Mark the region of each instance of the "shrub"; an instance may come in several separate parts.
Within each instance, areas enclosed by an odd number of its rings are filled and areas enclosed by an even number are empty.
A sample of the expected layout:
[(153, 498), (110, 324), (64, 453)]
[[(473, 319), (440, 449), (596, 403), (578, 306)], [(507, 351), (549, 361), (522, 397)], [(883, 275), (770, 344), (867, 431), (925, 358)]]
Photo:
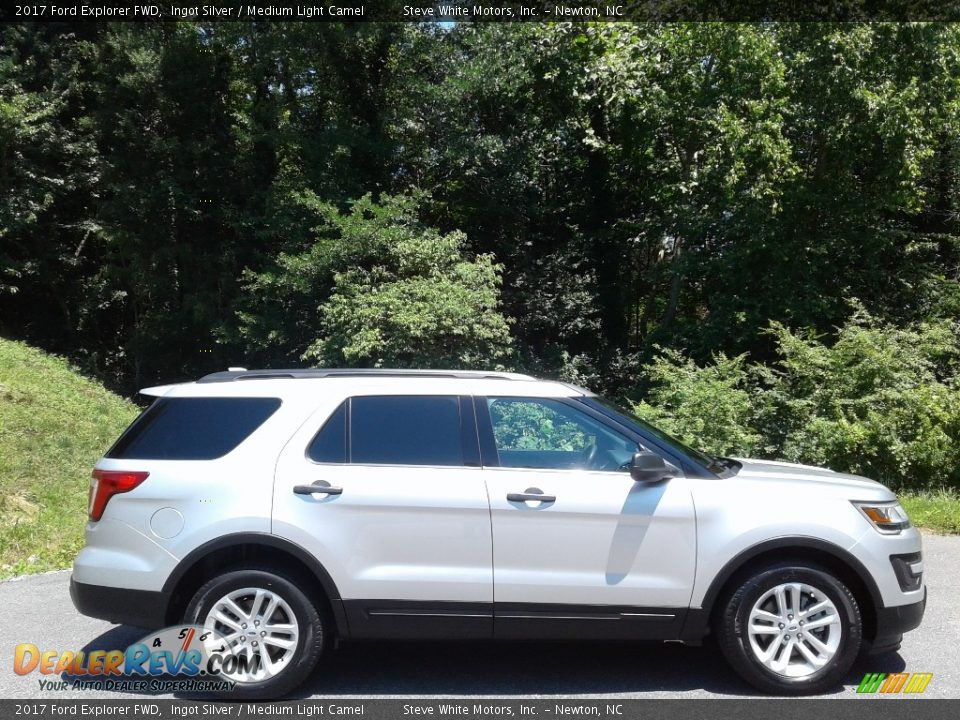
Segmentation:
[(926, 322), (900, 329), (881, 324), (859, 307), (829, 345), (808, 331), (793, 331), (777, 323), (769, 328), (777, 342), (779, 359), (770, 366), (748, 363), (744, 357), (717, 356), (703, 368), (676, 351), (666, 350), (644, 368), (652, 385), (644, 400), (634, 407), (641, 416), (691, 444), (714, 454), (755, 455), (829, 467), (836, 470), (864, 475), (898, 488), (960, 487), (960, 378), (957, 374), (960, 345), (955, 326), (947, 321)]
[(778, 324), (770, 329), (777, 338), (780, 355), (773, 391), (768, 398), (766, 434), (786, 459), (822, 465), (867, 476), (898, 487), (935, 487), (960, 480), (960, 399), (956, 377), (951, 374), (960, 351), (954, 330), (945, 322), (919, 324), (902, 330), (881, 324), (859, 309), (839, 332), (836, 341), (830, 346), (809, 335), (797, 334)]
[(652, 386), (645, 400), (634, 405), (634, 410), (639, 416), (691, 445), (712, 454), (725, 455), (735, 454), (752, 455), (757, 448), (761, 435), (752, 427), (755, 404), (752, 398), (753, 384), (750, 378), (751, 372), (743, 355), (731, 358), (721, 354), (715, 356), (712, 364), (701, 367), (675, 350), (663, 350), (645, 369)]

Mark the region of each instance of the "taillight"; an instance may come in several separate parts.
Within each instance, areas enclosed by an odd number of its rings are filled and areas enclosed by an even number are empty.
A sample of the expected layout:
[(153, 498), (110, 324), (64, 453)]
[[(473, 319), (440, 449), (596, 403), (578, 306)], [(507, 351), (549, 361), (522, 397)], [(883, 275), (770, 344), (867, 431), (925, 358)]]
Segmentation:
[(143, 471), (117, 471), (94, 469), (90, 485), (88, 500), (88, 508), (90, 520), (97, 521), (101, 518), (107, 504), (111, 497), (117, 494), (128, 492), (135, 488), (147, 478), (150, 473)]

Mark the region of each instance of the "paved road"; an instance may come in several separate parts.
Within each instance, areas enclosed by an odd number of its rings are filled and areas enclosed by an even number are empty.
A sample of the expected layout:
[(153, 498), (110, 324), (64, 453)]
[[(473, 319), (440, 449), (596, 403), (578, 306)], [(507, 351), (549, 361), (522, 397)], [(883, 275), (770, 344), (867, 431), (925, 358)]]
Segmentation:
[[(372, 696), (452, 696), (636, 698), (730, 697), (749, 695), (751, 690), (736, 677), (715, 650), (677, 645), (512, 643), (508, 644), (447, 643), (387, 643), (346, 645), (328, 658), (321, 673), (303, 688), (303, 696), (326, 697)], [(74, 610), (68, 596), (68, 571), (0, 582), (0, 698), (41, 698), (36, 673), (22, 677), (12, 673), (14, 645), (30, 641), (40, 648), (62, 650), (123, 648), (144, 635), (140, 630), (83, 617)], [(960, 699), (960, 537), (926, 536), (925, 563), (930, 598), (923, 626), (906, 636), (904, 647), (896, 654), (859, 661), (833, 697), (850, 697), (865, 671), (902, 671), (935, 673), (925, 695)], [(46, 697), (95, 697), (91, 692), (55, 693)], [(100, 697), (132, 697), (119, 694), (100, 693)]]

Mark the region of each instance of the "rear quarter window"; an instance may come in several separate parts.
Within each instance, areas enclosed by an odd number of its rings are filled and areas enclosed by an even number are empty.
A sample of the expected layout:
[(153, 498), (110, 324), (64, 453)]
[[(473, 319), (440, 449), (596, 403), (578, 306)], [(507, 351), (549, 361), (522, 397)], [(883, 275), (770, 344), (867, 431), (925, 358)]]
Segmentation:
[(282, 405), (279, 398), (224, 398), (182, 397), (158, 399), (135, 421), (107, 453), (106, 458), (127, 459), (187, 460), (209, 460), (221, 457), (232, 451), (268, 419)]

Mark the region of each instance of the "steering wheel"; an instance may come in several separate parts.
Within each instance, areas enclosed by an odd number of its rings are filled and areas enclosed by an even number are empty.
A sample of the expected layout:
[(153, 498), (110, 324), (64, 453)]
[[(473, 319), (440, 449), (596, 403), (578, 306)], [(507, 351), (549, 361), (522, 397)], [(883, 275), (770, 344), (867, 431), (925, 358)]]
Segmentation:
[(599, 445), (595, 439), (591, 446), (584, 452), (583, 461), (583, 465), (585, 469), (593, 469), (593, 465), (597, 458), (599, 453)]

